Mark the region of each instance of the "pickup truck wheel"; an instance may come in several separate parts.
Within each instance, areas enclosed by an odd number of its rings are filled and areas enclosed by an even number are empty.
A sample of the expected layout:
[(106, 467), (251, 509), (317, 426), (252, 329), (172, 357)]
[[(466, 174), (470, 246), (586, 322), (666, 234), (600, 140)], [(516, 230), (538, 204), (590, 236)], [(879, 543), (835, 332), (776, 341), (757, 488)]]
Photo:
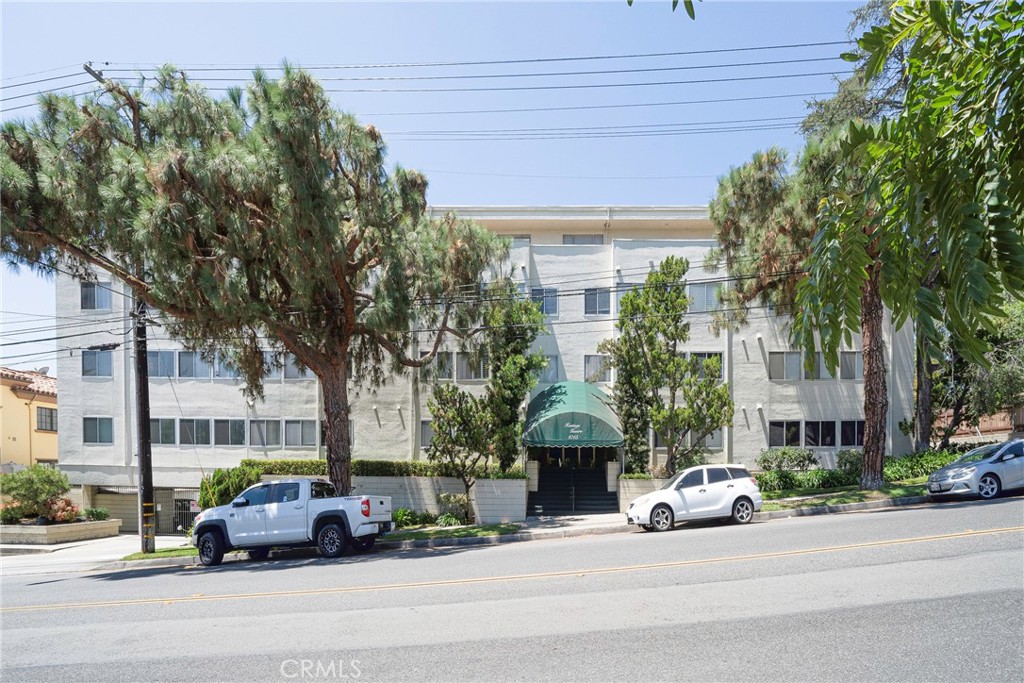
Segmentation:
[(353, 549), (358, 552), (367, 552), (373, 548), (376, 538), (375, 534), (359, 537), (354, 537), (351, 541)]
[(250, 559), (254, 561), (262, 561), (267, 559), (269, 555), (270, 548), (259, 548), (249, 549), (247, 553)]
[(317, 538), (317, 544), (320, 555), (326, 558), (337, 558), (343, 553), (345, 546), (345, 534), (343, 529), (337, 524), (325, 524), (318, 533)]
[(214, 531), (208, 531), (201, 535), (198, 542), (198, 552), (201, 564), (205, 566), (215, 566), (220, 564), (224, 555), (223, 543), (219, 533)]

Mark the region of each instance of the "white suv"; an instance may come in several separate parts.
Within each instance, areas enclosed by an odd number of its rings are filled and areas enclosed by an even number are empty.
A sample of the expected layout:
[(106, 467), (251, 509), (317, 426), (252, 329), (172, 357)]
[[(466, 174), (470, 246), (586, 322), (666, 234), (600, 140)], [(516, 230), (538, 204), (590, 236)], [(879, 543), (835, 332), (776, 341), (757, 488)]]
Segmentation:
[(745, 468), (739, 465), (702, 465), (685, 470), (671, 479), (659, 490), (640, 497), (630, 503), (627, 513), (627, 523), (638, 525), (646, 531), (665, 531), (673, 527), (676, 522), (712, 518), (730, 518), (738, 524), (745, 524), (751, 521), (754, 513), (762, 508), (762, 497), (755, 480)]

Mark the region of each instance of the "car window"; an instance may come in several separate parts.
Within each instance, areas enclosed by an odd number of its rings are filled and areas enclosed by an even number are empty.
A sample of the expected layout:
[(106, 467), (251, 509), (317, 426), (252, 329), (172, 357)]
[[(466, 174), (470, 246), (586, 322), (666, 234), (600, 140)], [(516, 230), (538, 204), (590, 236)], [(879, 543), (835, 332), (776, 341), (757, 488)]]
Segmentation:
[(994, 455), (1002, 448), (1002, 444), (991, 444), (968, 452), (955, 461), (958, 464), (978, 462)]
[(311, 483), (311, 498), (317, 499), (320, 498), (330, 498), (335, 496), (336, 492), (332, 484), (325, 482), (316, 481)]
[(250, 506), (263, 505), (265, 502), (269, 486), (261, 486), (244, 492), (241, 497), (247, 500)]
[(1024, 456), (1024, 442), (1016, 442), (1018, 443), (1011, 444), (1003, 454), (1002, 459), (1007, 460), (1016, 457)]
[(749, 471), (744, 468), (736, 467), (728, 467), (727, 470), (731, 474), (733, 479), (753, 478)]
[(712, 484), (730, 480), (730, 476), (724, 467), (711, 467), (713, 468), (708, 468), (707, 473), (708, 484)]
[(699, 469), (688, 473), (681, 479), (681, 488), (693, 487), (702, 485), (704, 481), (703, 469)]
[(298, 500), (300, 487), (299, 483), (295, 482), (279, 484), (274, 484), (268, 503), (272, 504), (292, 502)]

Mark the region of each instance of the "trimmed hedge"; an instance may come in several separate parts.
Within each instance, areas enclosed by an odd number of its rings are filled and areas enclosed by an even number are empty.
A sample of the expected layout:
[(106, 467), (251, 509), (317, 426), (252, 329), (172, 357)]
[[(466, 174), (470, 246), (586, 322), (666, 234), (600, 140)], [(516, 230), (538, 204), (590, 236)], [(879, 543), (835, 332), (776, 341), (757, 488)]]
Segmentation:
[(805, 471), (817, 465), (817, 460), (812, 451), (808, 449), (795, 447), (777, 447), (762, 450), (757, 460), (758, 467), (763, 470), (788, 471)]
[(936, 470), (949, 464), (958, 458), (962, 454), (945, 451), (928, 450), (900, 457), (889, 457), (885, 458), (883, 473), (885, 481), (889, 482), (915, 478), (925, 476)]
[(639, 480), (652, 480), (653, 476), (648, 473), (625, 473), (619, 475), (618, 479)]
[[(858, 485), (860, 481), (862, 458), (860, 451), (841, 451), (837, 457), (837, 470), (816, 469), (800, 472), (785, 470), (768, 470), (754, 475), (759, 487), (763, 491), (776, 491), (796, 489), (826, 489)], [(944, 451), (929, 450), (899, 457), (885, 457), (883, 475), (886, 482), (900, 481), (925, 476), (955, 460), (961, 454)]]

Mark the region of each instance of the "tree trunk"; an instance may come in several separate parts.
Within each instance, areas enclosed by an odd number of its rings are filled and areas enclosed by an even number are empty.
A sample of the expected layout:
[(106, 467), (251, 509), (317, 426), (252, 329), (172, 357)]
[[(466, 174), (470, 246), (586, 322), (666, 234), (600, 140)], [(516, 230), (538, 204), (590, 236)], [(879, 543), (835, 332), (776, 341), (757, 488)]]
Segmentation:
[(865, 421), (861, 489), (876, 490), (882, 487), (888, 405), (884, 340), (882, 334), (883, 310), (879, 284), (880, 274), (880, 265), (876, 260), (868, 269), (868, 277), (862, 291), (861, 306), (863, 353)]
[(916, 389), (915, 413), (914, 426), (914, 443), (915, 451), (927, 450), (930, 446), (932, 435), (932, 417), (933, 386), (932, 365), (930, 351), (930, 343), (920, 333), (917, 338)]
[(330, 366), (320, 378), (324, 401), (324, 414), (327, 452), (328, 474), (331, 481), (342, 496), (348, 495), (351, 490), (351, 459), (349, 418), (350, 412), (346, 361), (347, 353), (342, 353), (337, 356), (342, 359), (340, 363)]

